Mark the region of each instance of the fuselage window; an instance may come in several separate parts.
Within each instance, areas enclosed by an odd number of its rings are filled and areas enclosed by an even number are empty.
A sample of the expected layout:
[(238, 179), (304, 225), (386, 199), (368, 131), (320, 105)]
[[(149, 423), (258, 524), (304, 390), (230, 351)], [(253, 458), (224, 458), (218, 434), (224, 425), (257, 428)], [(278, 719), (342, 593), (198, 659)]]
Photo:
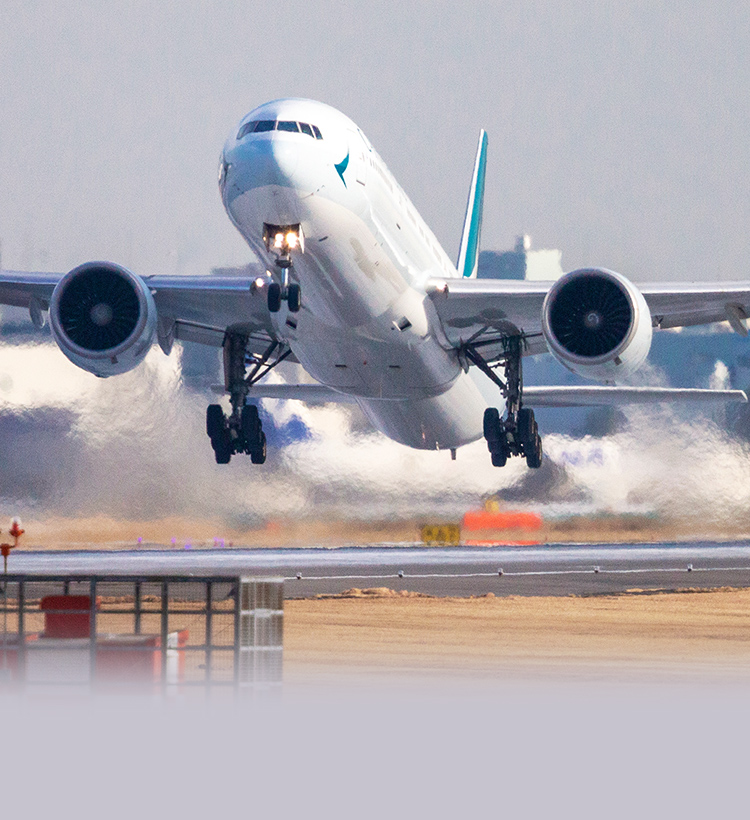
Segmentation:
[(254, 133), (262, 132), (266, 132), (275, 130), (276, 126), (276, 121), (257, 121), (256, 126), (254, 129)]
[(293, 121), (278, 121), (277, 130), (281, 131), (292, 132), (297, 132), (299, 131), (297, 122)]
[(308, 123), (300, 122), (299, 125), (301, 132), (310, 136), (313, 137), (313, 132), (311, 127)]
[(237, 135), (237, 140), (242, 140), (245, 136), (253, 131), (258, 121), (252, 121), (242, 125)]
[(322, 134), (320, 130), (317, 126), (313, 125), (312, 124), (312, 129), (314, 133), (316, 139), (322, 140), (323, 138)]

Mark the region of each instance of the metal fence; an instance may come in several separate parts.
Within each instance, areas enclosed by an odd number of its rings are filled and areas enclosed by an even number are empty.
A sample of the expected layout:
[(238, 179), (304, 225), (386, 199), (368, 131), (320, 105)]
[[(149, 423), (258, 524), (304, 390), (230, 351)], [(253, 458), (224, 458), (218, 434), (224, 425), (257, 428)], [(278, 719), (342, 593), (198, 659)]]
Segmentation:
[(173, 576), (169, 577), (18, 575), (0, 577), (2, 628), (0, 635), (0, 686), (80, 685), (123, 688), (136, 687), (166, 690), (185, 687), (244, 689), (272, 688), (281, 684), (283, 663), (283, 580), (270, 578)]

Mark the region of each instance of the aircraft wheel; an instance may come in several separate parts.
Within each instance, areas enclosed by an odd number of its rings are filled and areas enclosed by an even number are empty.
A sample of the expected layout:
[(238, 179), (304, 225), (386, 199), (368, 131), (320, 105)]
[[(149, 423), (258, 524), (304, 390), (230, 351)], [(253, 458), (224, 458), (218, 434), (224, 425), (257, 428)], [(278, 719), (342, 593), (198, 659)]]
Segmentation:
[(494, 467), (502, 467), (506, 465), (507, 459), (507, 452), (504, 447), (495, 451), (491, 451), (491, 462)]
[(526, 458), (527, 464), (529, 468), (536, 469), (540, 468), (541, 466), (543, 455), (542, 442), (541, 438), (537, 433), (534, 440), (534, 447), (527, 453)]
[(251, 450), (251, 462), (254, 464), (261, 464), (265, 463), (267, 454), (266, 437), (264, 433), (260, 430), (260, 446)]
[(219, 464), (227, 464), (231, 461), (232, 450), (231, 441), (227, 432), (223, 431), (222, 435), (216, 438), (212, 438), (212, 446), (214, 450), (216, 463)]
[(253, 446), (258, 439), (261, 431), (261, 423), (259, 417), (257, 405), (244, 405), (241, 411), (241, 428), (242, 436), (249, 445)]
[(221, 405), (213, 404), (208, 406), (206, 414), (206, 430), (208, 435), (211, 439), (218, 438), (224, 433), (224, 414)]
[(279, 312), (281, 305), (281, 286), (277, 283), (273, 282), (268, 287), (267, 297), (268, 301), (268, 308), (271, 313)]
[(500, 415), (497, 408), (488, 408), (484, 411), (483, 426), (483, 434), (488, 443), (500, 441), (501, 436), (500, 423)]
[(517, 422), (517, 431), (519, 439), (525, 446), (534, 442), (535, 436), (535, 430), (536, 424), (533, 410), (528, 408), (522, 408), (518, 411)]
[(293, 283), (288, 286), (287, 295), (288, 308), (290, 312), (299, 312), (301, 305), (301, 288), (299, 284)]

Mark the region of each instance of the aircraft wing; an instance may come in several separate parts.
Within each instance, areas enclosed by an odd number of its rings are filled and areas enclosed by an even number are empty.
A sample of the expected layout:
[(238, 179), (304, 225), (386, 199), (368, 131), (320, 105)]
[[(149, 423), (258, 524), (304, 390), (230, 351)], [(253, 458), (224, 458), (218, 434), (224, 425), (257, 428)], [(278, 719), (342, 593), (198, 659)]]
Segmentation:
[[(158, 311), (160, 335), (220, 347), (228, 329), (245, 331), (250, 337), (250, 351), (259, 353), (275, 339), (268, 309), (265, 288), (256, 288), (256, 277), (212, 276), (160, 276), (142, 277), (151, 291)], [(5, 271), (0, 271), (0, 305), (31, 308), (35, 304), (42, 310), (48, 309), (54, 287), (64, 274)]]
[[(457, 278), (453, 279), (433, 279), (428, 282), (427, 292), (441, 321), (447, 339), (454, 347), (469, 341), (490, 341), (494, 338), (522, 333), (527, 339), (527, 354), (543, 352), (547, 349), (541, 334), (541, 318), (544, 299), (553, 282)], [(636, 285), (648, 304), (655, 326), (662, 329), (692, 326), (728, 320), (735, 330), (745, 335), (744, 318), (750, 316), (750, 283), (670, 284)], [(491, 344), (487, 349), (487, 357), (492, 358)]]
[(524, 405), (532, 407), (559, 407), (604, 406), (667, 402), (748, 402), (748, 396), (744, 391), (683, 388), (590, 386), (525, 386), (523, 393)]

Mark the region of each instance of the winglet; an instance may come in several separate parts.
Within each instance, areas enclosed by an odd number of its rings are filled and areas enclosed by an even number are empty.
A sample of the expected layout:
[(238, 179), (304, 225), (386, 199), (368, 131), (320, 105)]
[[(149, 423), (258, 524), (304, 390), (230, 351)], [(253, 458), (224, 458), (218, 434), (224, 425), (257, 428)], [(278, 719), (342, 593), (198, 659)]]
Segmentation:
[(481, 129), (476, 157), (459, 251), (457, 270), (461, 276), (475, 278), (477, 274), (480, 236), (481, 230), (488, 138), (485, 131)]

